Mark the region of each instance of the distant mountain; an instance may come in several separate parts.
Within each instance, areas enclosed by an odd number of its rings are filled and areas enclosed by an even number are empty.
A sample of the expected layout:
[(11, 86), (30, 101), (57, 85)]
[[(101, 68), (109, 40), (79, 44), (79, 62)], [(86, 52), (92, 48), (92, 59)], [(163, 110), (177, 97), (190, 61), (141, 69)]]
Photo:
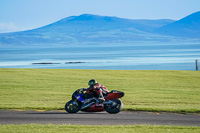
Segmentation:
[[(117, 42), (120, 43), (140, 41), (168, 41), (176, 39), (176, 37), (186, 37), (184, 36), (191, 37), (198, 37), (200, 31), (198, 31), (200, 23), (199, 22), (199, 12), (175, 22), (174, 20), (163, 19), (159, 20), (138, 20), (124, 19), (115, 17), (101, 16), (88, 14), (84, 14), (79, 16), (74, 16), (68, 17), (56, 22), (46, 26), (39, 28), (31, 30), (18, 32), (8, 33), (4, 33), (0, 34), (0, 45), (13, 44), (24, 45), (39, 44), (37, 45), (44, 44), (66, 44), (89, 43), (113, 43)], [(194, 35), (194, 33), (198, 33), (198, 34)], [(187, 34), (192, 34), (189, 36)]]
[(200, 38), (200, 11), (195, 13), (194, 13), (180, 20), (169, 24), (155, 30), (156, 33), (159, 34), (174, 36), (178, 37), (195, 38)]

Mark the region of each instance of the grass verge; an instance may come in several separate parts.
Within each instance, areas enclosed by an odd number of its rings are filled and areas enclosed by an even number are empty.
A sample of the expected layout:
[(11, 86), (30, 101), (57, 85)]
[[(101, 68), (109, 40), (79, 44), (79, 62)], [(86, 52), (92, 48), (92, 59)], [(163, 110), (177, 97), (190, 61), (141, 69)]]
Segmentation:
[(6, 133), (20, 133), (24, 132), (29, 133), (37, 132), (42, 133), (51, 132), (68, 133), (89, 133), (87, 132), (94, 133), (109, 133), (113, 132), (128, 133), (132, 132), (141, 133), (148, 133), (152, 132), (157, 133), (180, 133), (178, 132), (185, 133), (195, 133), (200, 132), (200, 127), (188, 126), (158, 126), (142, 125), (138, 125), (118, 126), (99, 126), (79, 125), (55, 125), (49, 124), (45, 125), (31, 124), (23, 124), (21, 125), (0, 125), (1, 132)]
[(199, 101), (200, 93), (200, 71), (175, 71), (131, 70), (88, 70), (54, 69), (20, 69), (0, 68), (0, 109), (19, 109), (58, 110), (64, 109), (65, 103), (71, 99), (71, 94), (77, 89), (87, 87), (87, 83), (90, 79), (95, 78), (99, 82), (106, 86), (110, 90), (117, 90), (124, 91), (125, 95), (122, 99), (124, 106), (124, 110), (141, 111), (164, 112), (189, 113), (200, 113), (200, 99)]

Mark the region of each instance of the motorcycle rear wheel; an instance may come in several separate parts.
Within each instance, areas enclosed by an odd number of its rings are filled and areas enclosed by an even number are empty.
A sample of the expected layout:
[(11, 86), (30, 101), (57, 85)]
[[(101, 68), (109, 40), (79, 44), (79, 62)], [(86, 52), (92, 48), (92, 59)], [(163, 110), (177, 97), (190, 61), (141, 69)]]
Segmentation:
[(70, 100), (70, 101), (66, 103), (65, 108), (65, 110), (69, 113), (76, 113), (80, 110), (81, 106), (79, 102), (78, 101)]
[(119, 99), (112, 99), (114, 100), (110, 100), (116, 104), (113, 108), (112, 104), (106, 104), (104, 107), (105, 111), (111, 114), (115, 114), (120, 112), (122, 110), (123, 104)]

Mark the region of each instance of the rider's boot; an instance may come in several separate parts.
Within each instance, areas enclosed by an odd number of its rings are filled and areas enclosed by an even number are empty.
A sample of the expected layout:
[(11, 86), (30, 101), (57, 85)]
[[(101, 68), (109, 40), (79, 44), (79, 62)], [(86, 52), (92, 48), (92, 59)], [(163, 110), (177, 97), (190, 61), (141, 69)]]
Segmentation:
[(101, 103), (105, 102), (105, 101), (104, 97), (102, 93), (101, 92), (98, 99), (97, 99), (99, 103)]

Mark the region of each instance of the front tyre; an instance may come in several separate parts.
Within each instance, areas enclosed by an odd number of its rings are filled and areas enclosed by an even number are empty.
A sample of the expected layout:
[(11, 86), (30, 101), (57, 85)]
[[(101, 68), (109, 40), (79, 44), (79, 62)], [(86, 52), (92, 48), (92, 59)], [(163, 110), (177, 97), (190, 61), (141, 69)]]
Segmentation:
[(68, 102), (67, 102), (65, 106), (65, 110), (69, 113), (76, 113), (80, 110), (81, 106), (79, 102), (77, 101), (72, 100)]
[(106, 104), (104, 107), (104, 108), (108, 113), (113, 114), (119, 113), (122, 109), (123, 107), (123, 103), (118, 99), (117, 99), (110, 100), (113, 102), (110, 104)]

